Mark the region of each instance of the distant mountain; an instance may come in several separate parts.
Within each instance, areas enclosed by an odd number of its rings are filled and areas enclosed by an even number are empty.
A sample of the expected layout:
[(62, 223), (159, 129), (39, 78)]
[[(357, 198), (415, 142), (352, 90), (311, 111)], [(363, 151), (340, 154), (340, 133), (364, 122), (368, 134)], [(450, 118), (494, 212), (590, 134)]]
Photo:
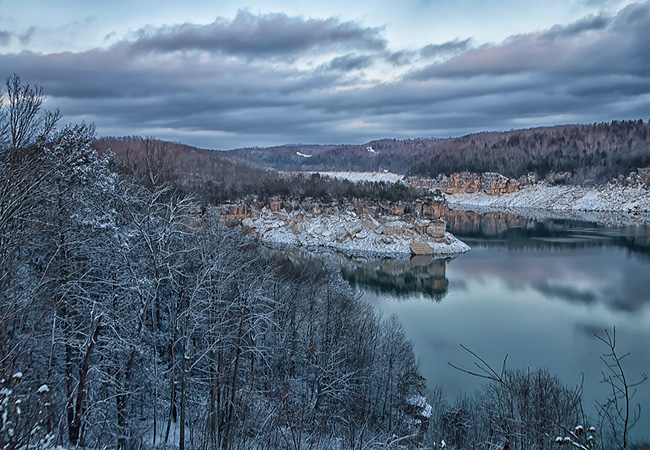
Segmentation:
[(220, 156), (231, 161), (246, 164), (251, 166), (265, 169), (286, 170), (315, 170), (310, 163), (315, 156), (317, 160), (323, 154), (335, 149), (338, 146), (325, 145), (287, 144), (282, 146), (263, 148), (245, 148), (228, 151), (219, 151)]
[(360, 145), (288, 145), (268, 148), (240, 149), (220, 153), (223, 158), (257, 167), (301, 171), (382, 171), (431, 177), (465, 171), (476, 172), (496, 172), (514, 178), (534, 172), (540, 179), (559, 172), (565, 173), (564, 180), (571, 183), (601, 183), (619, 175), (626, 175), (637, 168), (650, 166), (650, 125), (642, 120), (584, 125), (568, 125), (501, 132), (483, 132), (456, 138), (437, 139), (379, 140)]
[[(286, 146), (275, 149), (244, 149), (237, 152), (212, 151), (192, 147), (182, 144), (138, 137), (107, 137), (96, 140), (93, 145), (98, 152), (105, 153), (110, 149), (117, 156), (119, 166), (123, 172), (134, 177), (142, 184), (148, 187), (163, 183), (173, 187), (178, 193), (195, 195), (205, 204), (215, 204), (242, 199), (251, 196), (261, 199), (277, 196), (300, 198), (307, 197), (324, 201), (334, 201), (342, 199), (359, 198), (374, 200), (401, 201), (413, 199), (421, 193), (416, 189), (384, 182), (372, 182), (352, 183), (347, 180), (332, 179), (315, 174), (307, 175), (300, 174), (288, 176), (276, 170), (259, 168), (270, 166), (278, 157), (296, 161), (308, 161), (332, 150), (333, 146)], [(289, 163), (280, 168), (291, 168)]]
[(151, 166), (151, 160), (162, 164), (167, 176), (173, 176), (190, 191), (199, 192), (212, 189), (218, 197), (239, 196), (254, 192), (263, 183), (272, 192), (280, 177), (276, 171), (386, 171), (414, 176), (436, 177), (465, 171), (478, 173), (496, 172), (514, 179), (533, 172), (540, 179), (548, 178), (574, 184), (600, 184), (643, 167), (650, 167), (650, 124), (641, 120), (583, 125), (568, 125), (501, 132), (482, 132), (456, 138), (437, 139), (377, 140), (359, 145), (314, 145), (294, 144), (265, 148), (245, 148), (228, 151), (215, 151), (196, 148), (178, 143), (165, 142), (135, 137), (103, 138), (96, 141), (95, 146), (100, 152), (110, 148), (133, 169)]

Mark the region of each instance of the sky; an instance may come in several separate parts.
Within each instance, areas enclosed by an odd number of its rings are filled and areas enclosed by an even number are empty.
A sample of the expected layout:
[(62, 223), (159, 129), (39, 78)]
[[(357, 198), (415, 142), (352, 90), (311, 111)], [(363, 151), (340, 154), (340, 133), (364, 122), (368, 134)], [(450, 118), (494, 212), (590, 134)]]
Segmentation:
[(650, 1), (600, 0), (441, 0), (217, 1), (176, 1), (0, 0), (0, 78), (17, 74), (23, 82), (42, 87), (48, 109), (60, 108), (64, 123), (95, 123), (98, 136), (138, 135), (176, 141), (205, 148), (224, 149), (297, 143), (331, 144), (344, 143), (358, 144), (381, 138), (401, 139), (457, 136), (480, 131), (507, 130), (559, 124), (650, 118)]

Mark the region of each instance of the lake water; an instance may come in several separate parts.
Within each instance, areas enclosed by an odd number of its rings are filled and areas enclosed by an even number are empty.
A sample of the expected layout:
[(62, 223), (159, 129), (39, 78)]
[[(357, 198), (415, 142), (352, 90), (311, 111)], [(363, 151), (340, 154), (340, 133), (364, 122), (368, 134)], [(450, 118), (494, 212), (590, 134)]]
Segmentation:
[[(498, 370), (506, 357), (510, 368), (545, 367), (570, 386), (579, 385), (584, 374), (584, 400), (587, 413), (592, 414), (595, 400), (605, 400), (608, 393), (606, 386), (600, 382), (605, 367), (599, 357), (608, 349), (593, 336), (616, 327), (616, 347), (620, 354), (631, 353), (623, 362), (629, 380), (639, 379), (642, 372), (650, 374), (650, 227), (606, 228), (583, 222), (560, 220), (535, 220), (502, 214), (453, 213), (447, 218), (449, 230), (472, 247), (471, 251), (451, 260), (443, 261), (420, 257), (409, 260), (365, 259), (341, 263), (343, 276), (373, 305), (385, 315), (397, 314), (412, 341), (424, 375), (430, 387), (441, 385), (451, 401), (461, 392), (471, 392), (481, 385), (481, 380), (453, 369), (448, 362), (473, 370), (474, 359), (460, 345), (470, 348)], [(634, 401), (642, 404), (642, 417), (631, 436), (650, 441), (650, 380), (639, 387)]]

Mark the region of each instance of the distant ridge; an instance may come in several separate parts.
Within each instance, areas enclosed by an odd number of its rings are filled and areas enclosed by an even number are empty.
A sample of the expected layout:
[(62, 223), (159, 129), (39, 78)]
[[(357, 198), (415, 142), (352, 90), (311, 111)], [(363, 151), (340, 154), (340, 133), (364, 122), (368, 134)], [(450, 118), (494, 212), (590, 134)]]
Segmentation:
[[(199, 180), (213, 179), (215, 173), (221, 174), (216, 178), (243, 177), (260, 177), (255, 170), (272, 171), (328, 171), (388, 172), (412, 176), (436, 177), (465, 171), (478, 173), (496, 172), (511, 178), (517, 178), (533, 172), (540, 180), (562, 172), (561, 180), (569, 184), (601, 184), (619, 176), (624, 176), (639, 168), (650, 167), (650, 124), (640, 119), (587, 125), (564, 125), (497, 132), (480, 132), (454, 138), (379, 139), (360, 144), (289, 144), (264, 148), (243, 148), (226, 151), (205, 150), (178, 143), (166, 143), (167, 151), (173, 155), (173, 163), (184, 178)], [(107, 138), (97, 139), (96, 148), (102, 152), (110, 147), (119, 157), (125, 157), (146, 140), (138, 137)]]
[[(603, 183), (618, 175), (626, 175), (637, 168), (650, 166), (650, 125), (640, 119), (587, 125), (564, 125), (497, 132), (480, 132), (460, 137), (435, 139), (423, 138), (401, 140), (391, 139), (380, 139), (357, 145), (313, 145), (291, 144), (266, 148), (238, 149), (221, 153), (223, 158), (257, 167), (286, 171), (354, 171), (371, 172), (385, 171), (406, 175), (433, 177), (465, 171), (474, 172), (495, 172), (514, 178), (535, 172), (540, 180), (553, 173), (565, 173), (564, 180), (571, 184), (592, 183)], [(301, 157), (297, 152), (313, 156), (309, 158)], [(367, 151), (370, 146), (374, 152)]]

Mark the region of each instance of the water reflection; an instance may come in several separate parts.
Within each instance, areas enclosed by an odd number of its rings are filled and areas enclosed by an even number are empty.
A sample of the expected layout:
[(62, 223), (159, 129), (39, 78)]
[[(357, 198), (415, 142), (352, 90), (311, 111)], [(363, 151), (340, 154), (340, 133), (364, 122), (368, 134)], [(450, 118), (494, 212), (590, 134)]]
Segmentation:
[[(545, 367), (569, 386), (578, 385), (584, 373), (584, 403), (587, 414), (593, 414), (594, 401), (607, 399), (608, 392), (601, 382), (603, 368), (599, 358), (605, 350), (593, 335), (616, 326), (620, 352), (631, 352), (625, 362), (628, 373), (635, 380), (640, 373), (650, 371), (650, 353), (647, 349), (650, 335), (650, 227), (604, 227), (592, 222), (550, 219), (538, 220), (497, 213), (481, 214), (463, 212), (448, 218), (448, 230), (472, 246), (472, 250), (446, 263), (447, 290), (444, 303), (423, 302), (414, 295), (409, 302), (395, 301), (395, 296), (366, 289), (362, 296), (386, 315), (397, 314), (411, 339), (429, 386), (441, 385), (451, 399), (461, 392), (473, 392), (482, 382), (449, 368), (448, 362), (470, 368), (474, 362), (460, 349), (459, 343), (467, 346), (498, 368), (507, 353), (509, 366), (514, 368)], [(650, 414), (644, 414), (632, 434), (636, 438), (650, 440)], [(650, 406), (650, 384), (640, 386), (635, 402)]]
[(409, 259), (369, 259), (361, 260), (349, 258), (341, 266), (342, 275), (353, 287), (363, 289), (378, 294), (387, 294), (399, 299), (406, 299), (416, 294), (420, 294), (439, 303), (447, 294), (449, 282), (446, 276), (446, 270), (447, 260), (441, 260), (425, 256), (415, 256)]
[[(631, 353), (624, 363), (631, 377), (650, 370), (650, 278), (650, 227), (604, 227), (592, 222), (551, 219), (533, 219), (498, 213), (479, 214), (464, 212), (448, 217), (448, 230), (472, 246), (472, 250), (452, 260), (417, 258), (399, 260), (375, 258), (348, 258), (334, 253), (328, 259), (339, 266), (344, 277), (372, 304), (386, 315), (397, 314), (414, 346), (422, 371), (430, 387), (441, 385), (451, 401), (458, 393), (475, 391), (482, 382), (448, 367), (448, 362), (470, 368), (474, 362), (458, 346), (463, 343), (498, 368), (507, 353), (509, 366), (514, 368), (545, 367), (569, 386), (579, 384), (584, 373), (584, 403), (587, 414), (592, 414), (595, 400), (603, 401), (609, 393), (601, 382), (603, 367), (599, 358), (605, 350), (593, 335), (616, 326), (619, 351)], [(650, 414), (644, 413), (633, 433), (634, 437), (650, 440)], [(294, 252), (291, 257), (295, 264), (323, 264), (321, 256), (305, 253), (300, 257)], [(650, 404), (650, 384), (641, 385), (635, 401), (646, 407)]]
[(472, 246), (542, 251), (587, 249), (597, 247), (619, 247), (650, 260), (650, 225), (617, 227), (609, 227), (582, 220), (556, 219), (547, 218), (537, 219), (505, 213), (488, 212), (484, 213), (451, 210), (446, 214), (447, 230)]
[(650, 287), (648, 277), (650, 267), (641, 259), (632, 256), (626, 251), (620, 248), (595, 248), (579, 250), (557, 250), (551, 253), (516, 250), (495, 249), (490, 247), (476, 247), (470, 253), (459, 258), (451, 264), (449, 269), (457, 277), (466, 282), (472, 280), (483, 283), (489, 280), (499, 280), (504, 289), (503, 295), (511, 296), (523, 291), (532, 291), (548, 301), (561, 301), (577, 305), (590, 306), (601, 305), (613, 312), (624, 313), (636, 313), (648, 308), (650, 304)]
[(439, 259), (429, 256), (417, 256), (398, 258), (386, 258), (354, 256), (345, 255), (334, 251), (324, 250), (317, 252), (307, 251), (297, 248), (287, 250), (285, 254), (290, 262), (296, 267), (318, 269), (325, 263), (333, 264), (340, 268), (342, 276), (353, 288), (381, 295), (390, 295), (395, 298), (403, 300), (416, 296), (439, 302), (447, 295), (449, 282), (446, 276), (446, 267), (449, 259)]

